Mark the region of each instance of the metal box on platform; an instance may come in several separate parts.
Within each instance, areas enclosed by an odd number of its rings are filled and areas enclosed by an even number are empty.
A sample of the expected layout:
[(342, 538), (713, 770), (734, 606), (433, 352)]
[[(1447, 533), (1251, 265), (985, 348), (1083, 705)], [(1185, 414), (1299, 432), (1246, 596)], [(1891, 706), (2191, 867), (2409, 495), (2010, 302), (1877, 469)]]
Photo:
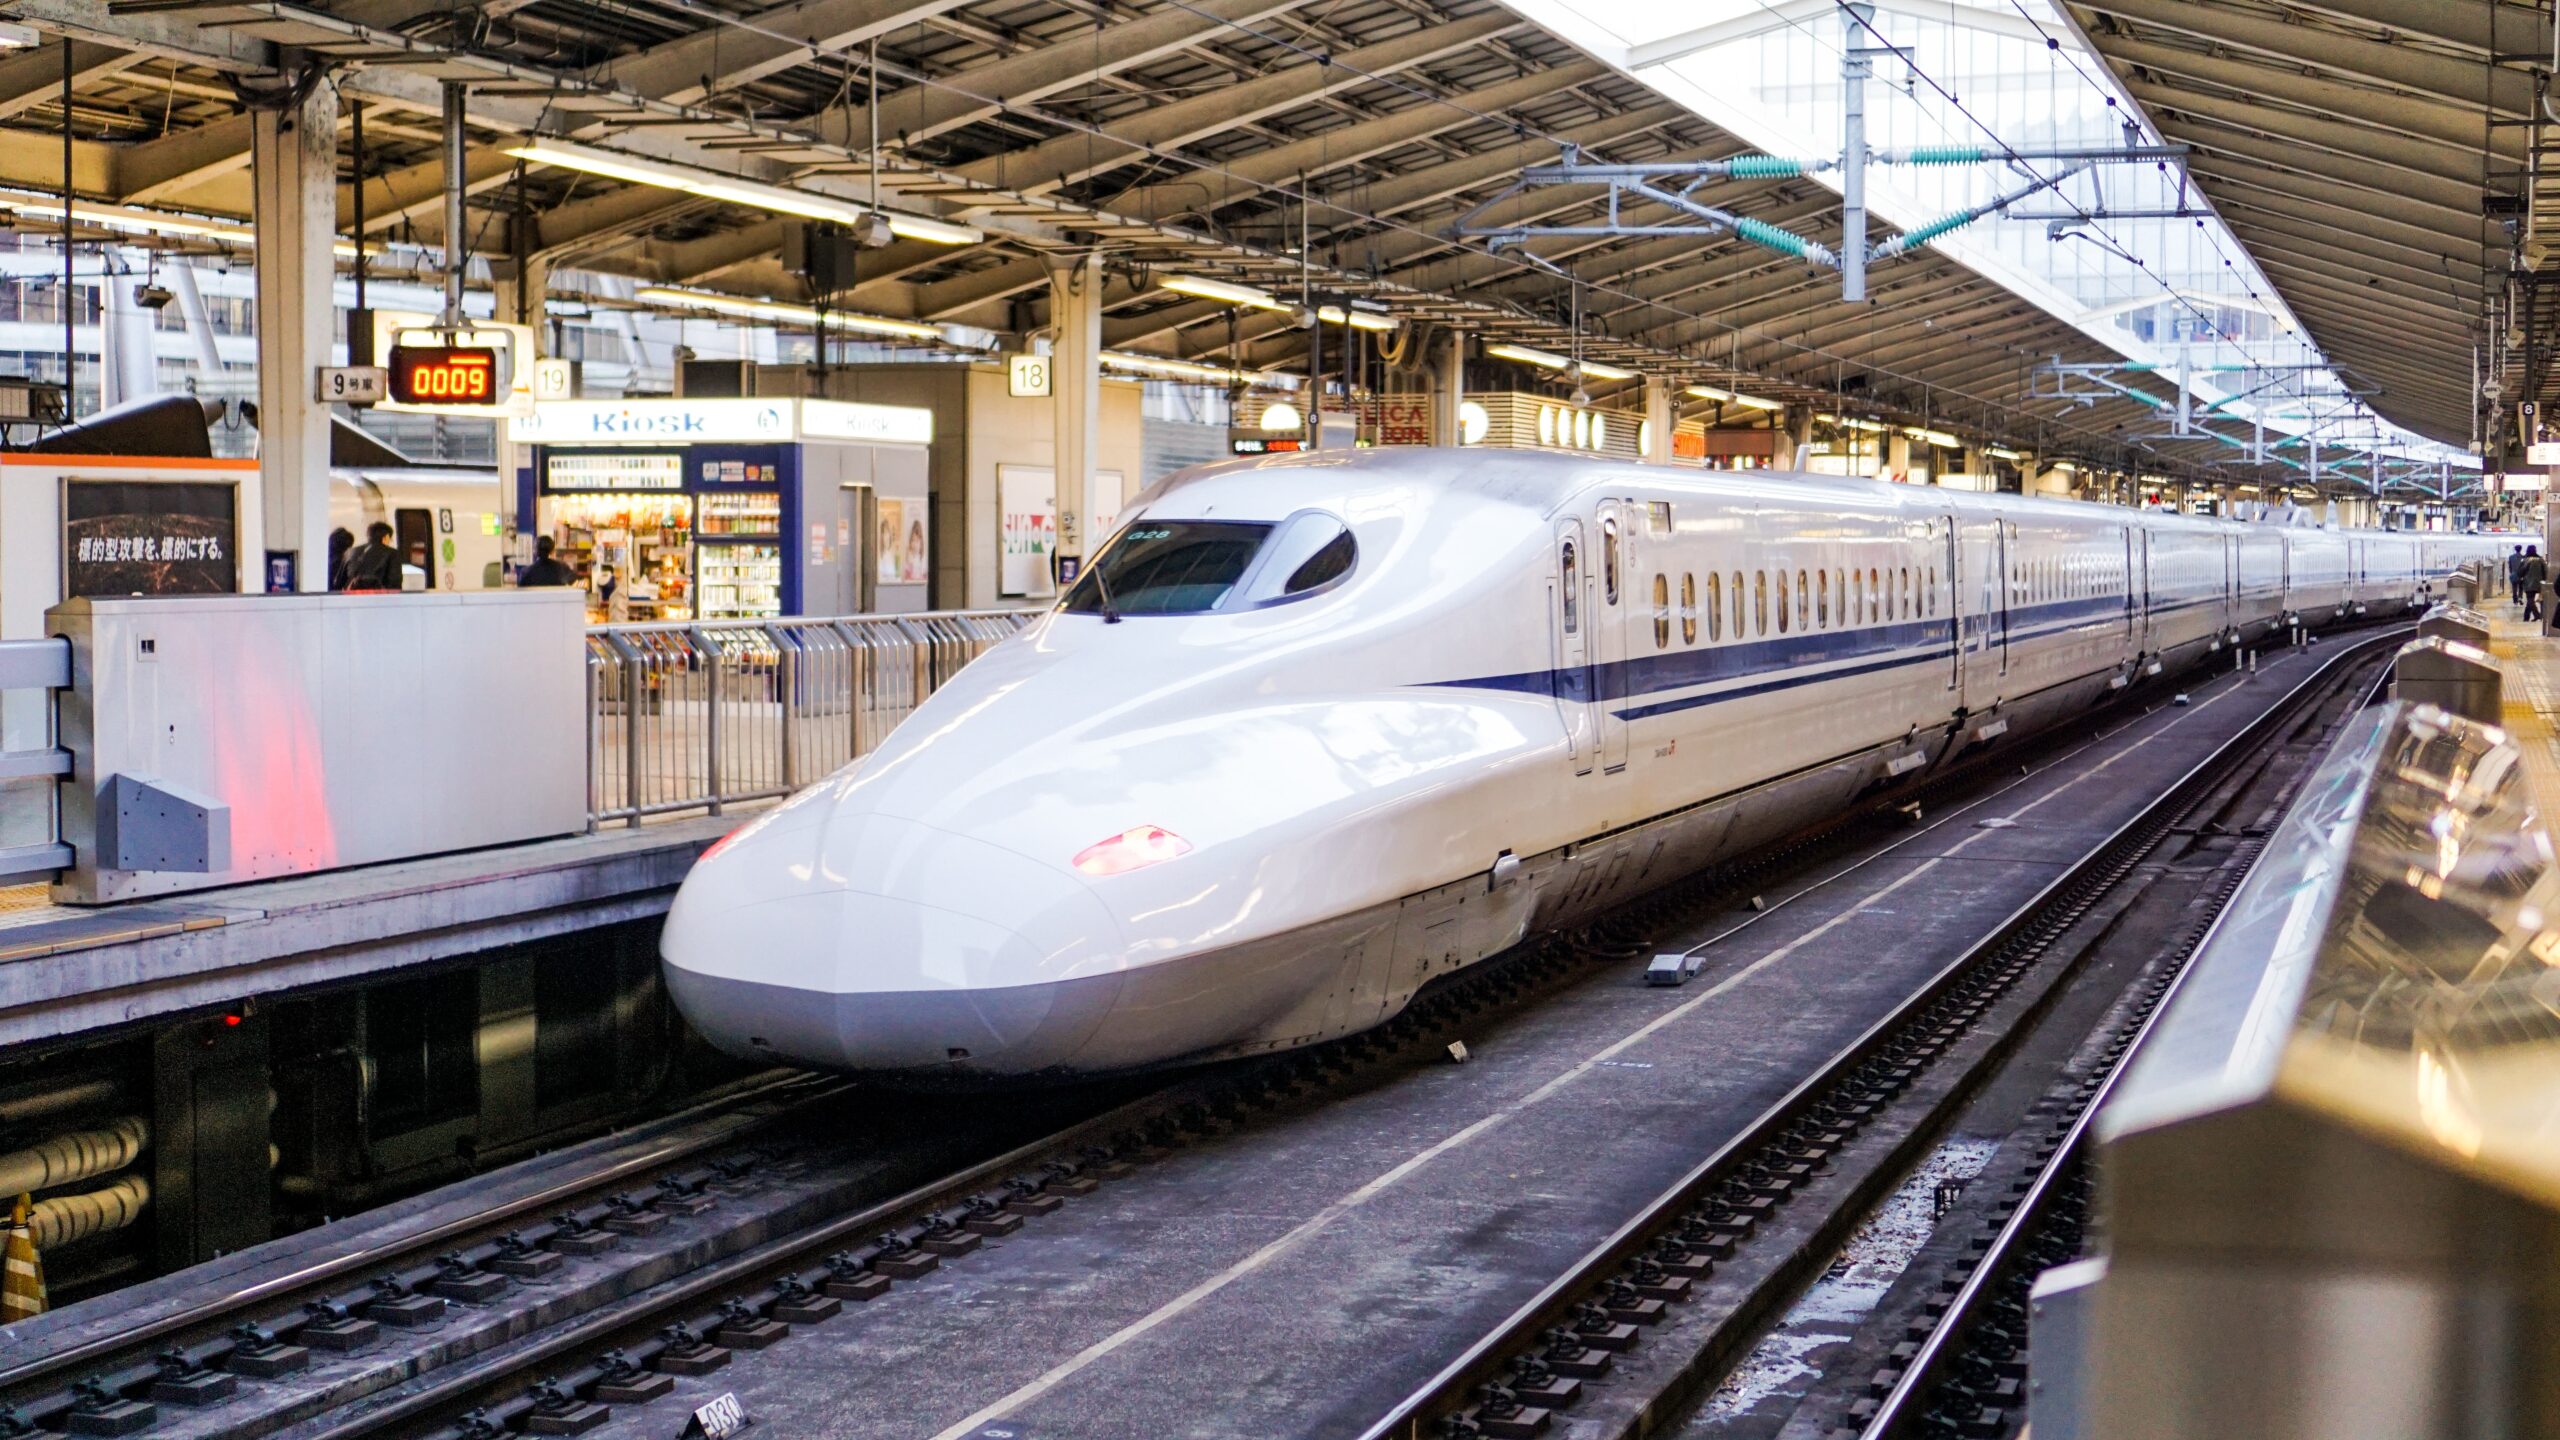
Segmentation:
[[(48, 611), (49, 628), (72, 643), (72, 687), (60, 697), (62, 738), (79, 763), (61, 791), (61, 828), (77, 859), (53, 887), (56, 900), (78, 903), (124, 900), (536, 839), (581, 831), (586, 825), (583, 604), (574, 589), (377, 595), (194, 596), (73, 599)], [(189, 803), (136, 808), (135, 796), (184, 796)], [(148, 813), (151, 843), (137, 846), (136, 817)]]
[(2493, 656), (2483, 649), (2445, 638), (2426, 636), (2404, 645), (2394, 658), (2393, 693), (2396, 699), (2433, 706), (2476, 723), (2496, 726), (2502, 719), (2503, 690), (2501, 669)]

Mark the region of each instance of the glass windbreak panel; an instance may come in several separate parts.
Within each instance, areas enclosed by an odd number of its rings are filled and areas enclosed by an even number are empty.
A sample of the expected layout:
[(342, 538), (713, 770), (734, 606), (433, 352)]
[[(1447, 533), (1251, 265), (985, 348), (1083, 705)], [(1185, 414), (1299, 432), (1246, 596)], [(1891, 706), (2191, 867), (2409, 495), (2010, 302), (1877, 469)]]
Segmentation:
[(1244, 576), (1272, 530), (1268, 523), (1146, 520), (1124, 529), (1068, 594), (1061, 607), (1070, 613), (1101, 614), (1107, 607), (1122, 615), (1198, 614), (1217, 608)]

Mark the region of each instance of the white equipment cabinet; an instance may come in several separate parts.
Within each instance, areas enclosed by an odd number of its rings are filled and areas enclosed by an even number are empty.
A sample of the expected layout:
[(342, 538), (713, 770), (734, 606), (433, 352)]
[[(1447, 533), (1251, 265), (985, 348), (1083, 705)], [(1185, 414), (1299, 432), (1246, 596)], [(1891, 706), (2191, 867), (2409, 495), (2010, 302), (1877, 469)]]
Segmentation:
[(583, 606), (576, 590), (71, 599), (47, 612), (48, 629), (72, 645), (72, 688), (60, 697), (62, 742), (78, 759), (61, 795), (61, 830), (77, 861), (53, 886), (57, 901), (95, 904), (565, 835), (587, 825)]

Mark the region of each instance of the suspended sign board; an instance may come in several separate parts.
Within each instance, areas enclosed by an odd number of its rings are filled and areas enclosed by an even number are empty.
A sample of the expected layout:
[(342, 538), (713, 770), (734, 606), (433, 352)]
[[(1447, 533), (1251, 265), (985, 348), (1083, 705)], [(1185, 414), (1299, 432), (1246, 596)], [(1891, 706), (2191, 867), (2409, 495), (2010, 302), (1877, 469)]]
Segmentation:
[(390, 350), (387, 391), (393, 402), (408, 405), (495, 407), (503, 402), (499, 353), (494, 347), (401, 343)]
[(474, 319), (458, 332), (436, 329), (436, 317), (424, 313), (374, 310), (375, 356), (396, 358), (396, 352), (407, 347), (482, 349), (495, 352), (493, 399), (474, 402), (400, 399), (397, 376), (390, 377), (390, 395), (376, 408), (394, 412), (516, 417), (530, 414), (533, 404), (535, 335), (529, 326)]

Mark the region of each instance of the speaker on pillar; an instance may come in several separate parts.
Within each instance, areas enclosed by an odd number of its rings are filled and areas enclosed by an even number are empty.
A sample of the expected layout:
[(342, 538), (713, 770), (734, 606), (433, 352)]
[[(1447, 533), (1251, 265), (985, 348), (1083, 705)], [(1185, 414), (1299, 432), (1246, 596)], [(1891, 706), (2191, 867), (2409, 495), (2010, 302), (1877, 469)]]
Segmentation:
[(858, 280), (858, 257), (863, 249), (874, 248), (890, 239), (884, 221), (865, 234), (832, 223), (816, 222), (793, 227), (785, 232), (781, 258), (785, 269), (804, 277), (813, 296), (832, 296), (853, 288)]

